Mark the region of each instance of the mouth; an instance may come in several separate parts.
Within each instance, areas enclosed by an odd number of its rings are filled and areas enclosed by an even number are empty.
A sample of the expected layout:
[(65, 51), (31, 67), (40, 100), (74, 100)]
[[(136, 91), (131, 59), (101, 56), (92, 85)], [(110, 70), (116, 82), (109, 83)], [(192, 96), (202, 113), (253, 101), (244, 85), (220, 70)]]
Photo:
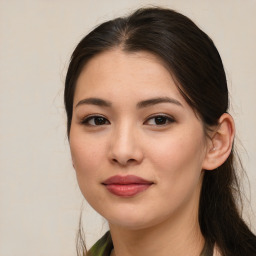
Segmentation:
[(132, 175), (122, 176), (116, 175), (118, 176), (113, 176), (109, 178), (102, 183), (107, 189), (109, 192), (117, 196), (124, 197), (131, 197), (136, 195), (146, 190), (152, 185), (154, 184), (153, 182), (149, 181), (137, 176)]

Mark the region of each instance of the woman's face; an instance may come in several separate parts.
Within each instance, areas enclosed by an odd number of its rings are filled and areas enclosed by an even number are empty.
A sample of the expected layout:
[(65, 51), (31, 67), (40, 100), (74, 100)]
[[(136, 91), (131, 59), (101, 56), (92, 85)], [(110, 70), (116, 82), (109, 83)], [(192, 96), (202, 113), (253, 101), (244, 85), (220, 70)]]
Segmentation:
[(146, 52), (128, 53), (117, 49), (100, 54), (90, 60), (84, 68), (78, 79), (74, 98), (73, 113), (70, 135), (70, 145), (73, 162), (80, 188), (84, 196), (94, 209), (106, 218), (110, 224), (134, 229), (144, 228), (180, 218), (197, 214), (198, 204), (202, 179), (205, 157), (207, 153), (207, 139), (204, 132), (202, 123), (180, 94), (170, 74), (158, 58)]

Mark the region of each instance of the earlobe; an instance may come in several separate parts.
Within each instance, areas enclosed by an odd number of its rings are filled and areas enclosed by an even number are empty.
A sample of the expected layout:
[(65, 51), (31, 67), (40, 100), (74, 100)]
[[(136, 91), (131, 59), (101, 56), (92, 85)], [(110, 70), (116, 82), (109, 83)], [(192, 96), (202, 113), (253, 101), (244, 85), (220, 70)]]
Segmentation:
[(211, 140), (208, 146), (205, 158), (203, 164), (202, 168), (206, 170), (213, 170), (217, 168), (223, 164), (229, 156), (232, 149), (235, 131), (235, 127), (233, 119), (229, 114), (225, 113), (219, 118), (219, 123), (216, 130), (215, 130), (211, 136)]

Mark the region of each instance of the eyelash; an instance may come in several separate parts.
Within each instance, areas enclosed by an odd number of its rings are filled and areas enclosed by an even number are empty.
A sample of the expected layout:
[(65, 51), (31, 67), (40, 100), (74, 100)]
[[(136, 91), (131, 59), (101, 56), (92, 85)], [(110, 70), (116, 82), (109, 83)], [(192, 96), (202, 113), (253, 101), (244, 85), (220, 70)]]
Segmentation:
[[(175, 122), (174, 118), (168, 115), (160, 114), (156, 115), (155, 115), (148, 118), (144, 123), (145, 124), (149, 123), (149, 120), (155, 119), (155, 124), (149, 124), (147, 125), (158, 126), (165, 126), (174, 122)], [(156, 124), (156, 121), (157, 117), (159, 122), (160, 121), (164, 121), (166, 123), (162, 124)], [(159, 119), (160, 117), (162, 120)]]
[[(84, 125), (91, 126), (97, 126), (106, 125), (106, 123), (100, 124), (97, 125), (96, 122), (97, 122), (96, 120), (98, 117), (98, 122), (100, 118), (102, 120), (99, 122), (107, 122), (107, 124), (110, 124), (110, 122), (104, 117), (100, 115), (92, 115), (94, 116), (89, 116), (83, 119), (81, 123)], [(88, 123), (92, 120), (94, 120), (94, 124), (92, 124)]]
[[(165, 126), (174, 122), (175, 122), (174, 118), (171, 117), (167, 115), (161, 114), (157, 114), (159, 115), (155, 115), (148, 118), (143, 124), (146, 124), (152, 126)], [(95, 115), (93, 116), (89, 116), (83, 119), (81, 122), (83, 125), (92, 126), (97, 126), (108, 125), (111, 123), (104, 117), (99, 115)], [(150, 124), (149, 121), (153, 119), (155, 119), (155, 124)], [(157, 120), (157, 117), (160, 122), (158, 125), (156, 120), (156, 118)], [(94, 124), (90, 124), (89, 122), (91, 121), (94, 120)], [(99, 122), (97, 125), (97, 121)], [(164, 123), (160, 123), (162, 122), (164, 122)]]

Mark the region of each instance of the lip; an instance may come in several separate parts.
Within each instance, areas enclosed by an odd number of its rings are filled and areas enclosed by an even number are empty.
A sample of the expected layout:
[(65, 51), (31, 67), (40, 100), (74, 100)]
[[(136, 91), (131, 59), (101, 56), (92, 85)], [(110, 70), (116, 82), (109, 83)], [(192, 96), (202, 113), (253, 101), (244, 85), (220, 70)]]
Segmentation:
[(154, 182), (149, 181), (137, 176), (132, 175), (122, 176), (117, 175), (109, 178), (103, 182), (102, 183), (108, 190), (111, 193), (117, 196), (124, 197), (131, 197), (136, 195), (148, 189), (153, 183)]

